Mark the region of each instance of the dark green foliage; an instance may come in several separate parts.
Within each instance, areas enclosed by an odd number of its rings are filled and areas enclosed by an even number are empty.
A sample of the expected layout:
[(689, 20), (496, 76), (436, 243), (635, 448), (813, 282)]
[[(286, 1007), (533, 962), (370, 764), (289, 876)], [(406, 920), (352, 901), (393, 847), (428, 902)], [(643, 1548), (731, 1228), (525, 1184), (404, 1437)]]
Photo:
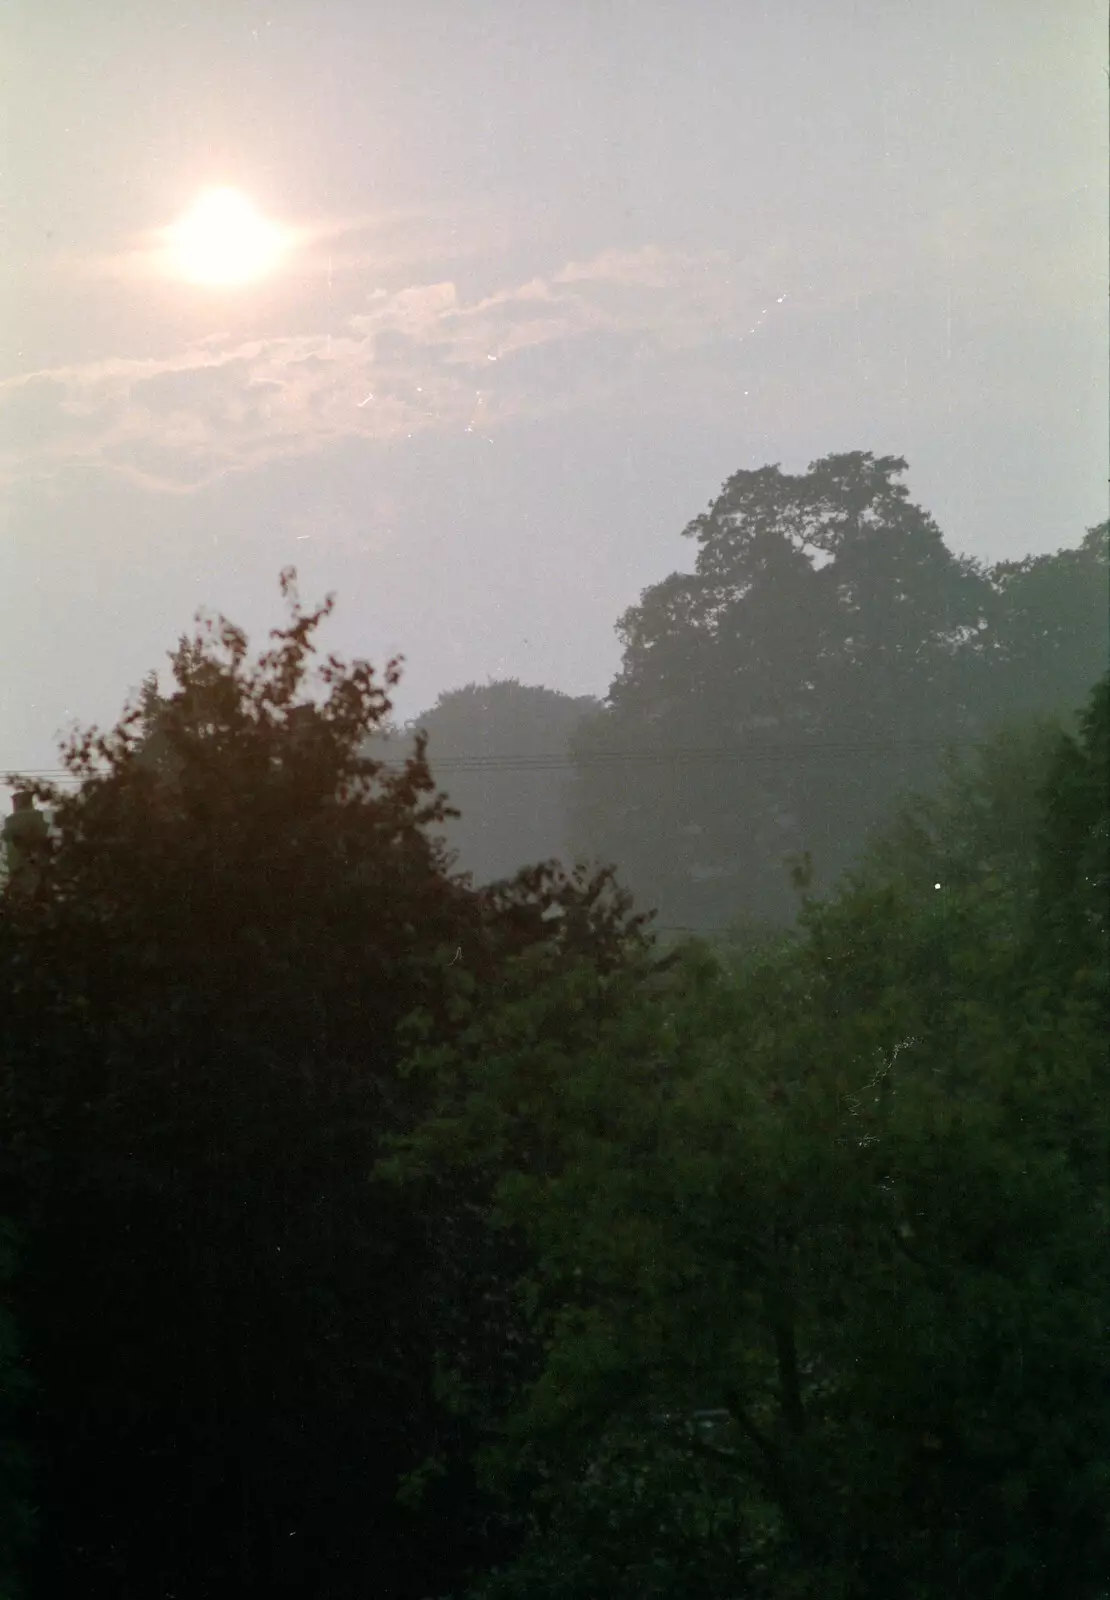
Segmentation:
[(999, 716), (1011, 719), (1072, 710), (1089, 687), (1105, 670), (1110, 653), (1110, 520), (1090, 529), (1078, 548), (996, 565), (989, 573), (993, 595), (988, 643), (991, 653), (991, 701)]
[(38, 1520), (30, 1497), (33, 1481), (27, 1454), (21, 1442), (25, 1429), (27, 1409), (35, 1390), (26, 1372), (18, 1329), (11, 1311), (11, 1299), (17, 1278), (21, 1246), (17, 1231), (10, 1222), (0, 1222), (0, 1291), (4, 1297), (0, 1309), (0, 1600), (21, 1600), (26, 1592), (21, 1578), (29, 1550), (37, 1534)]
[(1105, 947), (1110, 917), (1110, 841), (1108, 837), (1107, 792), (1110, 787), (1110, 677), (1103, 677), (1080, 723), (1080, 738), (1060, 740), (1051, 772), (1038, 856), (1038, 885), (1042, 918), (1056, 935), (1064, 961), (1076, 950), (1090, 952), (1094, 960)]
[(479, 1588), (483, 1600), (578, 1600), (585, 1595), (605, 1596), (607, 1600), (657, 1600), (680, 1595), (758, 1595), (763, 1547), (773, 1541), (773, 1520), (762, 1518), (728, 1462), (713, 1457), (712, 1445), (713, 1416), (687, 1425), (661, 1417), (644, 1419), (640, 1427), (615, 1428), (598, 1441), (587, 1469), (572, 1481), (537, 1491), (524, 1552), (509, 1566), (490, 1576)]
[[(419, 1049), (413, 1068), (438, 1088), (438, 1114), (398, 1147), (389, 1171), (416, 1184), (458, 1166), (483, 1182), (490, 1221), (526, 1248), (518, 1300), (547, 1357), (507, 1405), (471, 1385), (468, 1408), (487, 1430), (489, 1479), (530, 1497), (534, 1523), (518, 1558), (477, 1591), (485, 1600), (527, 1594), (569, 1600), (615, 1595), (923, 1600), (967, 1592), (991, 1600), (1101, 1600), (1110, 1558), (1110, 1232), (1110, 1071), (1107, 1064), (1107, 925), (1090, 914), (1086, 885), (1105, 873), (1107, 694), (1103, 684), (1074, 736), (1016, 738), (967, 774), (954, 773), (926, 850), (947, 851), (956, 881), (928, 896), (914, 886), (923, 847), (915, 837), (901, 865), (896, 841), (827, 905), (810, 904), (797, 938), (740, 953), (728, 968), (704, 946), (689, 946), (667, 972), (599, 976), (587, 965), (555, 972), (525, 956), (493, 1015), (474, 1009), (456, 1043)], [(1020, 774), (1017, 829), (995, 786)], [(1040, 789), (1031, 875), (1019, 851)]]
[(937, 787), (928, 793), (905, 795), (897, 802), (885, 830), (864, 853), (860, 868), (871, 881), (896, 882), (907, 895), (924, 900), (975, 887), (985, 893), (995, 892), (1018, 901), (1011, 909), (1015, 915), (1029, 910), (1038, 879), (1038, 849), (1043, 828), (1046, 775), (1060, 745), (1063, 731), (1060, 721), (1045, 719), (1008, 728), (985, 740), (977, 750), (947, 755)]
[[(452, 877), (435, 834), (447, 813), (423, 759), (423, 741), (400, 770), (383, 771), (359, 752), (388, 713), (395, 662), (381, 685), (367, 663), (324, 662), (315, 699), (307, 675), (321, 610), (304, 614), (285, 575), (293, 616), (253, 667), (242, 632), (222, 621), (183, 641), (173, 658), (176, 690), (163, 701), (151, 690), (113, 733), (75, 739), (65, 757), (80, 791), (52, 796), (59, 839), (38, 894), (6, 903), (0, 916), (0, 1064), (3, 1074), (3, 1204), (25, 1227), (20, 1323), (39, 1390), (28, 1431), (41, 1482), (43, 1532), (34, 1573), (35, 1596), (208, 1595), (418, 1596), (442, 1589), (499, 1548), (467, 1464), (467, 1428), (434, 1395), (433, 1353), (490, 1346), (496, 1309), (481, 1293), (505, 1271), (465, 1210), (465, 1185), (439, 1191), (433, 1211), (368, 1180), (380, 1139), (407, 1126), (421, 1106), (419, 1085), (398, 1075), (397, 1026), (416, 1010), (447, 1038), (460, 1001), (496, 993), (506, 959), (535, 945), (617, 963), (628, 940), (621, 901), (604, 875), (589, 881), (539, 867), (486, 894)], [(396, 1501), (401, 1478), (431, 1459), (441, 1468), (419, 1510)]]

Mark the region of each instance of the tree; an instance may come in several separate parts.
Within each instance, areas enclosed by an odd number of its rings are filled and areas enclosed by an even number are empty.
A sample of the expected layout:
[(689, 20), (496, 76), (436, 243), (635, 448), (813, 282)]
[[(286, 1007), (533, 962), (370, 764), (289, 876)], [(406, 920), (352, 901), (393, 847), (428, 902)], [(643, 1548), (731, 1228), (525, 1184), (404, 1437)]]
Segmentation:
[[(443, 1588), (497, 1545), (466, 1465), (466, 1429), (433, 1395), (432, 1350), (489, 1345), (495, 1313), (482, 1295), (502, 1269), (457, 1198), (441, 1188), (434, 1213), (367, 1181), (380, 1140), (420, 1110), (419, 1086), (399, 1074), (398, 1024), (416, 1009), (449, 1038), (461, 999), (482, 1006), (512, 953), (541, 946), (558, 962), (586, 952), (604, 971), (642, 941), (609, 877), (536, 867), (485, 893), (452, 875), (438, 832), (449, 812), (426, 767), (423, 738), (397, 771), (363, 756), (366, 737), (384, 722), (400, 669), (327, 659), (311, 679), (315, 632), (332, 605), (302, 611), (291, 572), (282, 574), (291, 619), (255, 664), (242, 632), (222, 619), (204, 625), (171, 656), (176, 689), (160, 698), (151, 686), (112, 732), (77, 736), (63, 753), (78, 792), (36, 791), (54, 804), (57, 843), (36, 894), (5, 901), (0, 916), (0, 1071), (4, 1088), (3, 1203), (26, 1232), (20, 1301), (29, 1361), (39, 1387), (30, 1437), (40, 1467), (44, 1529), (33, 1579), (38, 1595), (204, 1593), (419, 1596)], [(441, 1468), (422, 1510), (405, 1510), (395, 1498), (402, 1475), (433, 1459)], [(474, 1246), (474, 1269), (455, 1295), (463, 1261)]]
[(429, 768), (448, 793), (459, 816), (448, 821), (444, 832), (448, 846), (457, 852), (457, 869), (471, 873), (478, 884), (509, 878), (522, 866), (547, 859), (569, 859), (569, 739), (584, 716), (598, 705), (591, 697), (572, 697), (550, 689), (504, 679), (444, 692), (432, 708), (413, 719), (401, 735), (400, 749), (408, 748), (419, 729), (427, 735)]
[(998, 893), (1015, 901), (1007, 915), (1015, 931), (1031, 908), (1038, 879), (1038, 854), (1043, 824), (1046, 777), (1064, 735), (1062, 720), (1043, 718), (1003, 728), (972, 750), (948, 752), (935, 788), (905, 795), (896, 802), (884, 829), (863, 852), (859, 869), (868, 880), (897, 883), (904, 894), (921, 899), (973, 889), (983, 894)]
[(38, 1532), (36, 1511), (29, 1496), (33, 1483), (28, 1456), (22, 1440), (25, 1416), (34, 1389), (25, 1367), (18, 1327), (10, 1306), (17, 1274), (21, 1241), (17, 1230), (9, 1220), (0, 1222), (0, 1288), (5, 1296), (0, 1309), (0, 1600), (21, 1600), (26, 1592), (22, 1579), (24, 1563)]
[(1110, 933), (1110, 835), (1107, 813), (1107, 791), (1110, 786), (1110, 674), (1102, 677), (1080, 721), (1079, 737), (1062, 737), (1056, 750), (1048, 786), (1039, 847), (1037, 881), (1041, 926), (1055, 934), (1051, 953), (1045, 950), (1041, 957), (1090, 974), (1098, 974)]
[[(542, 954), (521, 957), (499, 1014), (475, 1017), (454, 1043), (416, 1051), (413, 1067), (439, 1086), (437, 1115), (399, 1143), (390, 1172), (415, 1183), (453, 1163), (483, 1177), (490, 1219), (522, 1240), (529, 1259), (518, 1288), (546, 1357), (505, 1408), (473, 1398), (489, 1436), (488, 1469), (532, 1497), (533, 1530), (520, 1555), (479, 1591), (484, 1596), (685, 1595), (693, 1571), (704, 1595), (923, 1600), (963, 1592), (1014, 1600), (1102, 1596), (1110, 1551), (1105, 1512), (1110, 1444), (1107, 1248), (1110, 1223), (1106, 922), (1091, 919), (1086, 887), (1106, 873), (1106, 685), (1049, 761), (1037, 737), (1023, 746), (1038, 768), (1022, 788), (1044, 790), (1031, 892), (999, 893), (993, 880), (1016, 864), (1005, 814), (997, 839), (982, 822), (975, 783), (952, 788), (947, 816), (952, 840), (985, 844), (980, 867), (931, 897), (913, 890), (913, 871), (860, 873), (827, 903), (809, 902), (796, 938), (746, 954), (731, 970), (696, 942), (664, 974), (599, 977), (586, 965), (544, 976)], [(688, 1498), (648, 1534), (644, 1515), (668, 1502), (678, 1459)]]
[(811, 853), (815, 887), (828, 889), (860, 852), (898, 793), (935, 785), (944, 748), (982, 740), (1015, 715), (1069, 713), (1107, 659), (1106, 530), (1093, 530), (1081, 549), (988, 570), (947, 550), (936, 524), (899, 483), (906, 461), (857, 452), (824, 458), (797, 476), (773, 466), (734, 474), (708, 509), (683, 531), (699, 547), (693, 573), (676, 573), (649, 589), (618, 623), (625, 658), (603, 709), (585, 721), (576, 739), (575, 851), (617, 863), (641, 905), (659, 907), (662, 922), (719, 930), (737, 922), (788, 926), (797, 911), (783, 859)]
[(1023, 719), (1032, 715), (1070, 711), (1104, 670), (1110, 651), (1110, 527), (1110, 520), (1088, 530), (1079, 547), (995, 565), (988, 574), (992, 590), (992, 623), (985, 640), (990, 652), (991, 703), (999, 719)]

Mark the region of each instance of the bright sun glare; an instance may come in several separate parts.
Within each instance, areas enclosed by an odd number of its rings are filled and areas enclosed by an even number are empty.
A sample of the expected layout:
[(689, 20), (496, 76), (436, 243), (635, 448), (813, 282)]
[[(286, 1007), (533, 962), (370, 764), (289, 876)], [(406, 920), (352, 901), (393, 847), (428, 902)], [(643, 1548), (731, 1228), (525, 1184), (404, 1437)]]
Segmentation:
[(175, 274), (198, 284), (231, 286), (254, 281), (276, 268), (290, 241), (285, 231), (264, 217), (249, 199), (233, 189), (223, 188), (205, 192), (179, 221), (166, 230), (169, 263)]

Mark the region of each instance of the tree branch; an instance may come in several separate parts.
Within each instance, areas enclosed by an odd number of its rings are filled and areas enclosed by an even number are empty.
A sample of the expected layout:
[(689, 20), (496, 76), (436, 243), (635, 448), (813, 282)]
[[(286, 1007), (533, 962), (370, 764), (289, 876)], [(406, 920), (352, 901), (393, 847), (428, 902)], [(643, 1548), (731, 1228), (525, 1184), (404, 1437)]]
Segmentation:
[(735, 1390), (724, 1395), (726, 1406), (741, 1432), (755, 1445), (763, 1461), (763, 1467), (759, 1475), (767, 1492), (778, 1505), (784, 1517), (793, 1530), (801, 1547), (814, 1557), (819, 1557), (827, 1546), (827, 1539), (808, 1509), (803, 1489), (795, 1480), (796, 1476), (777, 1444), (754, 1423)]
[(779, 1375), (780, 1400), (784, 1419), (791, 1434), (799, 1436), (805, 1431), (806, 1419), (802, 1396), (793, 1323), (785, 1311), (784, 1305), (777, 1305), (772, 1313), (771, 1324)]

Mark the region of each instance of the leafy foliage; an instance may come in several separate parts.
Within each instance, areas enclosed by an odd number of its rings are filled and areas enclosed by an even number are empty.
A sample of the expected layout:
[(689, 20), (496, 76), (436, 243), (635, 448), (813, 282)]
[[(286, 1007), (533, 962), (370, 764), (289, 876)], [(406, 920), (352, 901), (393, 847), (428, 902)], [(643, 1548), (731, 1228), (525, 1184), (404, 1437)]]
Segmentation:
[(908, 895), (925, 898), (972, 889), (1016, 898), (1021, 903), (1010, 908), (1013, 917), (1028, 909), (1037, 884), (1039, 840), (1043, 824), (1045, 775), (1056, 756), (1063, 730), (1060, 720), (1045, 719), (1003, 728), (970, 753), (949, 753), (942, 767), (940, 784), (929, 792), (904, 795), (896, 802), (885, 830), (862, 855), (861, 870), (872, 881), (896, 882)]
[(491, 1225), (521, 1240), (529, 1260), (517, 1293), (546, 1360), (508, 1406), (471, 1391), (470, 1409), (487, 1431), (490, 1480), (530, 1493), (535, 1524), (520, 1556), (479, 1590), (482, 1596), (709, 1595), (930, 1597), (965, 1592), (1023, 1600), (1102, 1595), (1110, 1552), (1105, 1514), (1110, 1438), (1107, 1248), (1110, 1230), (1106, 928), (1088, 915), (1087, 883), (1105, 870), (1107, 694), (1102, 685), (1076, 739), (1061, 735), (1047, 763), (1041, 733), (998, 751), (1011, 764), (1023, 748), (1045, 787), (1032, 890), (999, 894), (994, 880), (1019, 866), (1006, 816), (994, 838), (980, 806), (984, 775), (954, 776), (945, 814), (954, 852), (975, 840), (963, 877), (932, 897), (912, 892), (912, 873), (860, 875), (827, 904), (810, 903), (797, 939), (749, 951), (727, 968), (704, 946), (689, 945), (667, 971), (600, 979), (586, 966), (547, 975), (526, 955), (495, 1014), (473, 1014), (454, 1044), (417, 1049), (413, 1069), (438, 1086), (438, 1114), (399, 1143), (389, 1171), (414, 1183), (453, 1166), (483, 1176)]
[(1014, 716), (1069, 714), (1104, 667), (1108, 651), (1107, 526), (1091, 530), (1080, 549), (985, 569), (948, 551), (933, 518), (909, 500), (903, 459), (857, 452), (824, 458), (796, 476), (773, 466), (733, 474), (711, 506), (683, 531), (697, 546), (696, 568), (651, 586), (617, 624), (625, 655), (604, 709), (585, 719), (573, 745), (578, 764), (572, 837), (577, 853), (616, 862), (640, 904), (659, 908), (662, 922), (704, 928), (791, 924), (796, 908), (783, 860), (811, 855), (815, 885), (826, 891), (860, 854), (899, 793), (934, 787), (945, 746), (981, 741)]
[(992, 702), (1001, 717), (1014, 719), (1071, 709), (1104, 668), (1110, 649), (1110, 604), (1110, 520), (1089, 529), (1078, 548), (997, 564), (989, 573), (992, 592), (991, 662)]
[(34, 1484), (26, 1451), (20, 1441), (28, 1406), (35, 1391), (25, 1367), (20, 1339), (10, 1302), (18, 1272), (20, 1242), (17, 1229), (9, 1222), (0, 1223), (0, 1285), (5, 1297), (0, 1312), (0, 1509), (0, 1600), (21, 1600), (25, 1592), (21, 1576), (26, 1552), (38, 1532), (38, 1519), (29, 1495)]
[[(570, 876), (539, 866), (486, 893), (453, 876), (438, 830), (449, 812), (426, 767), (423, 739), (400, 770), (386, 770), (361, 752), (387, 715), (398, 662), (379, 680), (369, 664), (329, 658), (310, 676), (315, 632), (331, 606), (302, 611), (291, 573), (283, 574), (291, 619), (253, 665), (241, 630), (211, 620), (172, 655), (175, 691), (161, 700), (151, 685), (113, 732), (78, 736), (64, 753), (77, 793), (37, 792), (54, 806), (57, 842), (36, 895), (6, 900), (0, 920), (4, 1204), (26, 1229), (21, 1321), (40, 1394), (30, 1429), (49, 1515), (34, 1576), (37, 1594), (297, 1593), (420, 1595), (446, 1584), (497, 1544), (467, 1468), (466, 1428), (434, 1395), (432, 1351), (491, 1347), (497, 1307), (485, 1293), (504, 1273), (457, 1197), (442, 1190), (432, 1212), (367, 1181), (380, 1140), (420, 1110), (419, 1086), (398, 1074), (397, 1026), (416, 1010), (447, 1038), (460, 1002), (494, 994), (509, 956), (542, 946), (556, 965), (576, 952), (606, 969), (642, 942), (607, 874)], [(421, 1513), (397, 1504), (400, 1478), (430, 1459), (441, 1464)]]

